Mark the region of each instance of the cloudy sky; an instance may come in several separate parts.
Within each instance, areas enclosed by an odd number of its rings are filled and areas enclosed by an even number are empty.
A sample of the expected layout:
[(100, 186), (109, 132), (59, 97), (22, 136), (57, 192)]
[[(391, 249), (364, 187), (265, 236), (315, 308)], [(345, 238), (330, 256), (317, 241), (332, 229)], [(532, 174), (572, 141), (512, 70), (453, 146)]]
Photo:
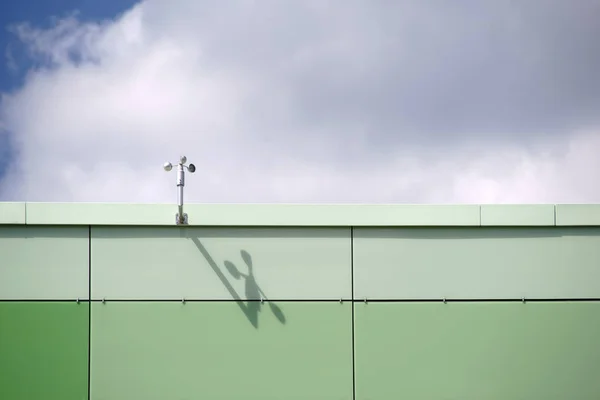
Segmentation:
[(467, 1), (301, 0), (202, 0), (107, 2), (39, 0), (47, 6), (33, 17), (31, 4), (20, 11), (0, 12), (7, 28), (1, 41), (5, 56), (0, 75), (0, 200), (61, 201), (175, 202), (175, 174), (162, 171), (164, 161), (176, 161), (182, 152), (197, 166), (197, 173), (186, 176), (186, 202), (402, 203), (600, 203), (600, 0)]

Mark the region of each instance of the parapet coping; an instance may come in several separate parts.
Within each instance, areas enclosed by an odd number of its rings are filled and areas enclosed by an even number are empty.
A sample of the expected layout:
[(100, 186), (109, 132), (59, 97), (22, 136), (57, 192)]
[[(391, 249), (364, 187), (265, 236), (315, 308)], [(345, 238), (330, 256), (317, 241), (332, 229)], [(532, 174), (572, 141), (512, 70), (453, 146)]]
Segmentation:
[[(279, 226), (344, 227), (448, 226), (600, 226), (600, 204), (437, 204), (228, 204), (185, 204), (184, 211), (188, 216), (188, 226)], [(89, 203), (0, 202), (0, 225), (85, 225), (132, 226), (176, 226), (177, 205), (170, 204)]]

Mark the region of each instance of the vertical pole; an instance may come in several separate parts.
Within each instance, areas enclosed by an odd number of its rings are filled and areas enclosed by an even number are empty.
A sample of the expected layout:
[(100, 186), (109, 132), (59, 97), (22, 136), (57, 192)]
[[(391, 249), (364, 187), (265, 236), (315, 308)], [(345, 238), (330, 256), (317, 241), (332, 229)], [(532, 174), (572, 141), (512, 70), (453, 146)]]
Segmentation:
[(184, 199), (183, 200), (184, 177), (184, 167), (181, 161), (178, 165), (177, 176), (178, 198), (179, 219), (180, 223), (184, 223), (183, 207), (183, 203)]
[[(178, 200), (177, 204), (179, 213), (176, 216), (176, 224), (180, 225), (188, 223), (187, 215), (183, 213), (184, 194), (185, 176), (185, 168), (187, 168), (190, 173), (194, 173), (196, 169), (193, 163), (188, 165), (190, 166), (186, 166), (187, 159), (185, 156), (181, 156), (178, 164), (177, 165), (177, 184)], [(163, 169), (168, 172), (172, 170), (173, 166), (170, 162), (163, 163)]]

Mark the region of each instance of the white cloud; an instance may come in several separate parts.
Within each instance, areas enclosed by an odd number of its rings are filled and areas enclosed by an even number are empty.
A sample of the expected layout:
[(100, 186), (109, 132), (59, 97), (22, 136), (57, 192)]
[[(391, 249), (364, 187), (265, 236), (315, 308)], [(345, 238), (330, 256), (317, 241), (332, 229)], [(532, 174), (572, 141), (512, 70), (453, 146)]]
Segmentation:
[[(501, 134), (486, 124), (487, 109), (475, 107), (482, 135), (459, 129), (462, 125), (435, 128), (435, 134), (413, 121), (411, 113), (391, 112), (395, 97), (374, 105), (371, 90), (404, 81), (402, 89), (411, 90), (416, 103), (423, 102), (423, 81), (440, 82), (439, 71), (409, 52), (413, 48), (410, 26), (388, 33), (397, 23), (378, 7), (352, 2), (336, 18), (336, 2), (262, 3), (241, 0), (226, 8), (221, 2), (182, 1), (170, 4), (148, 0), (116, 19), (95, 24), (79, 24), (75, 16), (61, 21), (50, 31), (21, 25), (16, 31), (34, 55), (46, 61), (46, 67), (31, 71), (23, 87), (1, 101), (0, 121), (14, 136), (19, 158), (0, 185), (0, 198), (33, 201), (98, 201), (169, 202), (175, 200), (175, 174), (161, 171), (163, 161), (175, 161), (183, 151), (199, 170), (187, 178), (187, 202), (405, 202), (414, 203), (565, 202), (600, 202), (600, 124), (584, 130), (589, 121), (567, 125), (558, 133), (526, 134), (532, 124), (523, 121), (523, 128)], [(455, 88), (456, 72), (441, 82), (459, 102), (464, 93)], [(409, 111), (434, 120), (447, 111), (431, 107)], [(406, 18), (425, 18), (428, 11), (416, 6)], [(403, 56), (391, 62), (386, 53), (395, 49)], [(408, 35), (404, 43), (392, 43), (398, 34)], [(367, 12), (376, 22), (359, 18)], [(386, 126), (372, 122), (383, 116)], [(516, 22), (510, 19), (510, 32), (515, 31)], [(469, 71), (474, 71), (468, 59), (463, 60)], [(440, 35), (437, 22), (431, 29)], [(435, 46), (424, 50), (435, 54)], [(461, 65), (458, 57), (450, 64)]]

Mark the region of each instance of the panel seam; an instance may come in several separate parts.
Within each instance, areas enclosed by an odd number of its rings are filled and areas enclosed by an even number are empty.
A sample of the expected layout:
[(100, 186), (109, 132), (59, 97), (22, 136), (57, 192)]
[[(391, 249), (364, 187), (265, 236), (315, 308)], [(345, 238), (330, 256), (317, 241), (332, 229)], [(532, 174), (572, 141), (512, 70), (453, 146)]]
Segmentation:
[(351, 294), (352, 298), (351, 307), (351, 335), (352, 353), (351, 351), (352, 359), (352, 399), (355, 400), (356, 398), (356, 373), (355, 366), (356, 368), (355, 355), (355, 303), (354, 299), (355, 295), (354, 286), (354, 228), (352, 225), (350, 228), (350, 238), (351, 244), (350, 248), (351, 256), (350, 264), (351, 274)]
[[(345, 298), (331, 298), (327, 299), (309, 298), (305, 299), (289, 298), (281, 298), (257, 299), (240, 298), (236, 299), (218, 298), (214, 299), (208, 298), (204, 299), (192, 298), (143, 298), (110, 298), (93, 299), (90, 301), (94, 302), (186, 302), (184, 303), (193, 302), (237, 302), (241, 301), (248, 302), (273, 302), (314, 303), (323, 303), (353, 301), (353, 299), (349, 297)], [(64, 300), (56, 300), (59, 301), (74, 301), (71, 299), (66, 299)]]
[[(489, 302), (522, 302), (523, 298), (510, 297), (512, 298), (402, 298), (369, 298), (368, 303), (418, 303), (443, 302), (466, 303)], [(177, 299), (147, 299), (115, 299), (107, 298), (103, 300), (107, 303), (129, 302), (131, 303), (140, 302), (173, 303), (173, 302), (198, 303), (212, 303), (219, 302), (223, 303), (244, 301), (245, 302), (259, 302), (262, 300), (254, 299)], [(363, 299), (352, 299), (348, 298), (336, 299), (283, 299), (273, 298), (265, 301), (271, 302), (292, 303), (330, 303), (349, 302), (360, 303), (366, 301)], [(600, 302), (600, 297), (559, 297), (553, 298), (525, 297), (525, 302)], [(66, 303), (77, 302), (73, 299), (39, 298), (14, 298), (12, 299), (0, 299), (0, 303), (21, 302), (47, 302)], [(89, 301), (93, 303), (102, 303), (102, 298)]]
[(92, 228), (90, 224), (88, 227), (88, 354), (87, 377), (87, 399), (91, 400), (91, 316), (92, 312), (91, 279), (91, 260), (92, 242), (91, 244), (92, 236)]

